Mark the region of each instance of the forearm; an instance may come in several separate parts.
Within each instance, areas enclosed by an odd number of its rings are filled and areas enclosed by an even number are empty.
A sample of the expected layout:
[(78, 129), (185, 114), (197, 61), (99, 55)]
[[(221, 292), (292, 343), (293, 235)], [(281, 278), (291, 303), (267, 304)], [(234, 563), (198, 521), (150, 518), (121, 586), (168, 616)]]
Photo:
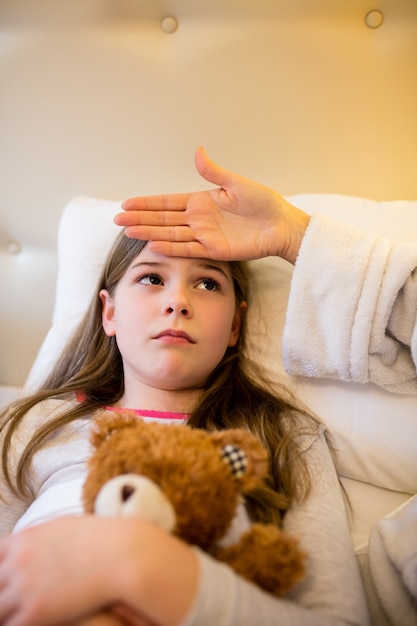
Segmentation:
[[(195, 551), (181, 541), (150, 524), (144, 523), (142, 532), (136, 532), (135, 537), (126, 535), (126, 542), (122, 542), (118, 573), (113, 571), (113, 577), (124, 603), (136, 611), (139, 615), (160, 626), (177, 626), (182, 623), (192, 607), (200, 582), (200, 572), (199, 561)], [(113, 583), (109, 583), (109, 594)]]
[(213, 561), (206, 555), (201, 556), (206, 565), (202, 567), (202, 579), (203, 587), (193, 612), (186, 621), (182, 622), (179, 626), (243, 626), (275, 626), (279, 624), (291, 624), (291, 626), (346, 626), (364, 626), (368, 623), (361, 606), (357, 608), (356, 615), (341, 616), (340, 607), (334, 607), (333, 614), (327, 614), (320, 608), (321, 598), (317, 597), (316, 606), (303, 606), (294, 599), (286, 598), (277, 598), (265, 592), (258, 587), (239, 577), (229, 570), (228, 575), (223, 575), (220, 569), (220, 564)]
[(368, 619), (365, 598), (349, 532), (344, 503), (336, 472), (324, 435), (314, 436), (304, 438), (302, 448), (314, 479), (311, 491), (306, 501), (299, 505), (292, 506), (284, 519), (284, 529), (298, 537), (302, 548), (307, 553), (307, 570), (305, 579), (283, 598), (276, 598), (237, 576), (228, 568), (214, 561), (207, 555), (201, 553), (201, 586), (193, 614), (184, 626), (251, 626), (255, 624), (262, 626), (274, 626), (278, 624), (290, 624), (294, 626), (328, 626), (355, 625), (366, 626)]

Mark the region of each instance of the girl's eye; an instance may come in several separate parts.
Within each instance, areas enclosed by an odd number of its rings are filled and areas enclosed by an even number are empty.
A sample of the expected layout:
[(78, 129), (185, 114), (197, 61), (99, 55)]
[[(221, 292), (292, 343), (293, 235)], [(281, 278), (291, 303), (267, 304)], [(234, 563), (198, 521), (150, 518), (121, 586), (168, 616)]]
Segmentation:
[(198, 285), (198, 288), (210, 291), (215, 291), (219, 290), (220, 287), (218, 282), (212, 279), (202, 279)]
[(138, 280), (139, 283), (145, 285), (159, 285), (163, 284), (161, 279), (158, 275), (154, 274), (149, 274), (147, 275), (141, 276)]

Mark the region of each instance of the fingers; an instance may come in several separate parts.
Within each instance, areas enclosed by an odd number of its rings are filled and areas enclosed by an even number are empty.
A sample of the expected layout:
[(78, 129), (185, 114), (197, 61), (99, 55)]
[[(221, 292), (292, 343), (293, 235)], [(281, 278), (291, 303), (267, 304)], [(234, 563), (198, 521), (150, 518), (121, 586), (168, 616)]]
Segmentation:
[(71, 626), (136, 626), (132, 620), (128, 621), (121, 616), (120, 617), (111, 610), (97, 613), (94, 615), (83, 619), (79, 619), (75, 622), (71, 622)]
[[(127, 626), (152, 626), (153, 622), (152, 623), (147, 619), (140, 616), (134, 612), (129, 608), (123, 605), (118, 605), (112, 609), (111, 613), (114, 617), (120, 619), (118, 623)], [(96, 626), (100, 626), (99, 624)]]
[(124, 211), (138, 210), (149, 211), (183, 211), (186, 207), (191, 194), (187, 193), (179, 193), (175, 194), (167, 194), (148, 196), (140, 196), (127, 199), (123, 201), (121, 206)]
[(237, 175), (222, 168), (209, 158), (203, 147), (200, 145), (195, 154), (195, 165), (197, 170), (202, 177), (209, 182), (221, 188), (227, 188), (233, 186), (237, 181), (239, 177)]
[[(173, 216), (175, 212), (181, 212), (185, 210), (192, 197), (205, 192), (194, 192), (192, 193), (187, 193), (165, 194), (149, 196), (141, 196), (129, 198), (122, 202), (121, 206), (123, 211), (159, 212), (163, 215), (168, 215)], [(209, 158), (203, 147), (200, 146), (195, 153), (195, 165), (198, 172), (204, 179), (222, 189), (230, 188), (237, 184), (242, 180), (241, 176), (222, 168)], [(127, 223), (123, 221), (122, 212), (115, 217), (115, 223), (122, 226)], [(154, 213), (152, 220), (157, 219)]]
[(187, 224), (184, 211), (178, 211), (170, 212), (149, 210), (129, 209), (128, 211), (117, 214), (114, 218), (115, 223), (120, 226), (127, 226), (135, 224), (146, 225), (151, 225), (156, 227), (161, 226), (183, 226)]
[(150, 241), (188, 242), (195, 241), (195, 238), (191, 230), (188, 226), (170, 227), (162, 226), (160, 227), (151, 225), (132, 223), (132, 225), (126, 227), (125, 233), (128, 237)]
[(4, 585), (0, 591), (0, 624), (6, 626), (20, 626), (25, 623), (25, 618), (20, 609), (18, 600), (16, 597), (16, 593), (8, 586)]

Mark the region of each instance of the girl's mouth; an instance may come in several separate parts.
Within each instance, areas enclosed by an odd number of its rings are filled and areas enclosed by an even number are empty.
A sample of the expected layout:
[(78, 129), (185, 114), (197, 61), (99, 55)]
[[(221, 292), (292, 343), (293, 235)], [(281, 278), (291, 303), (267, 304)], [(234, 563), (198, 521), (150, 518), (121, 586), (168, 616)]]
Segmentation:
[(172, 329), (167, 329), (159, 333), (154, 338), (162, 341), (168, 343), (173, 343), (177, 344), (186, 343), (196, 343), (185, 331)]

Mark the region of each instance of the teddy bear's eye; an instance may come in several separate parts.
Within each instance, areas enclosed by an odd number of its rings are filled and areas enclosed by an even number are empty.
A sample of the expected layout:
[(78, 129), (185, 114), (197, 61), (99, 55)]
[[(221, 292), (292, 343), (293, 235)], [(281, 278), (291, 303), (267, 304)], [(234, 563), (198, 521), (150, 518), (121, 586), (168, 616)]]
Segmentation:
[(248, 461), (247, 457), (245, 453), (241, 448), (236, 445), (230, 444), (226, 444), (221, 450), (220, 454), (222, 459), (225, 463), (229, 465), (232, 474), (235, 478), (239, 478), (243, 476), (247, 470), (248, 465)]

